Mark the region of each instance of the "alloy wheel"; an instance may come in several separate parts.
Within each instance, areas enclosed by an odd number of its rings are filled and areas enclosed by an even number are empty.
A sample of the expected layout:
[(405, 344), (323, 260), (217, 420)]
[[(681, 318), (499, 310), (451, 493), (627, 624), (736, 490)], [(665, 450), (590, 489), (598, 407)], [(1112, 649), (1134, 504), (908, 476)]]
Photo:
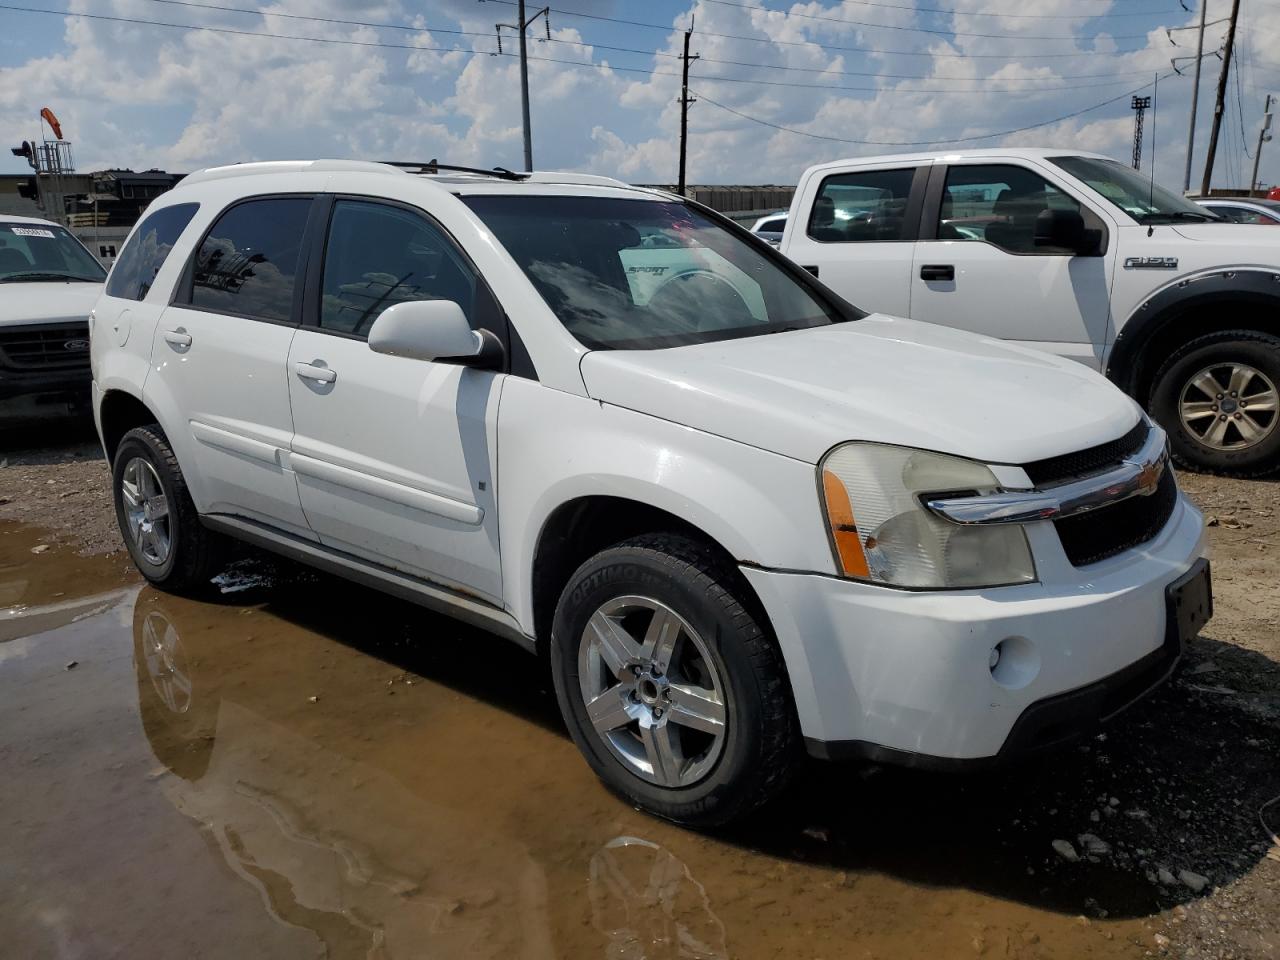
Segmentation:
[(590, 724), (609, 750), (629, 771), (647, 781), (668, 788), (689, 787), (707, 776), (724, 750), (727, 719), (724, 685), (707, 643), (681, 616), (660, 601), (644, 596), (622, 596), (606, 602), (590, 617), (581, 637), (578, 658), (580, 691)]
[(129, 534), (138, 553), (150, 564), (161, 567), (168, 558), (172, 547), (168, 502), (156, 470), (148, 460), (142, 457), (134, 457), (126, 465), (121, 478), (121, 491)]
[(1243, 363), (1220, 363), (1204, 368), (1188, 380), (1181, 391), (1179, 413), (1184, 428), (1203, 445), (1220, 450), (1240, 450), (1260, 444), (1275, 431), (1280, 414), (1280, 392), (1270, 378), (1254, 367)]

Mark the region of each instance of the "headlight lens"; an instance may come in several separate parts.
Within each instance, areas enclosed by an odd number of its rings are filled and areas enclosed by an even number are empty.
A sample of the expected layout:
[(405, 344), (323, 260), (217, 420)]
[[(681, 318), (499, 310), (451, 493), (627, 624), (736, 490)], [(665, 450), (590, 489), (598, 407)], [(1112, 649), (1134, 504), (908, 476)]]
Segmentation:
[(994, 491), (1000, 487), (989, 467), (973, 461), (920, 450), (869, 443), (849, 443), (831, 451), (820, 466), (825, 506), (838, 568), (845, 576), (902, 587), (925, 588), (977, 588), (1035, 581), (1035, 569), (1022, 525), (963, 526), (940, 518), (924, 508), (921, 494)]

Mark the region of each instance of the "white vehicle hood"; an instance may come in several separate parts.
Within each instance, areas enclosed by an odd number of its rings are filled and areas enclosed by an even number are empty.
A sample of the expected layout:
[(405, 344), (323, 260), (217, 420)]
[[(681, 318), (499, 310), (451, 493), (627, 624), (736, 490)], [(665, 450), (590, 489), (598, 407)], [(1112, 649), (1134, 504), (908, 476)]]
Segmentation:
[(87, 319), (103, 289), (103, 283), (57, 281), (53, 282), (13, 282), (0, 284), (0, 327), (23, 324)]
[(1175, 225), (1173, 229), (1181, 238), (1208, 244), (1214, 244), (1236, 251), (1236, 256), (1231, 260), (1251, 260), (1258, 258), (1276, 263), (1280, 256), (1280, 230), (1266, 225), (1223, 223), (1189, 223)]
[(590, 397), (814, 464), (837, 443), (853, 440), (875, 441), (950, 453), (992, 463), (1024, 463), (1094, 446), (1118, 438), (1134, 426), (1141, 414), (1136, 404), (1100, 375), (1075, 362), (949, 328), (873, 314), (857, 322), (692, 346), (648, 351), (593, 351), (582, 358), (582, 374)]

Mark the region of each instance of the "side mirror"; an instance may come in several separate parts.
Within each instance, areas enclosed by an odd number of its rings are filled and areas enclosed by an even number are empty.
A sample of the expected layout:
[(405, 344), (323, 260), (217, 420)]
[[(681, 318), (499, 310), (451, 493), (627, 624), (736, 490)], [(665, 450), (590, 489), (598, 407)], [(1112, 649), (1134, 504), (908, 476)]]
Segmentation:
[(1048, 247), (1068, 250), (1077, 255), (1088, 255), (1095, 252), (1097, 244), (1086, 229), (1083, 217), (1078, 210), (1049, 208), (1040, 212), (1035, 221), (1034, 236), (1035, 247)]
[(456, 302), (445, 300), (423, 300), (398, 303), (381, 312), (369, 330), (368, 341), (370, 349), (377, 353), (414, 359), (442, 362), (489, 368), (502, 366), (503, 349), (496, 337), (487, 330), (472, 330), (462, 309)]

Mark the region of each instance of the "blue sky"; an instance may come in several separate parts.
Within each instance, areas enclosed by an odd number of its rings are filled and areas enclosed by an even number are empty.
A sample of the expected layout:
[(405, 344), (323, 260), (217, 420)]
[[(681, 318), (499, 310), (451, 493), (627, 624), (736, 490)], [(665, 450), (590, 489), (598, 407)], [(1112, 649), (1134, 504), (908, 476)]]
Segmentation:
[[(560, 0), (551, 17), (552, 41), (530, 42), (535, 166), (594, 171), (645, 183), (675, 179), (681, 30), (695, 15), (693, 90), (703, 98), (691, 109), (690, 181), (792, 183), (806, 165), (843, 156), (1008, 144), (1076, 147), (1128, 159), (1133, 131), (1129, 95), (1194, 49), (1194, 31), (1179, 31), (1173, 46), (1163, 28), (1190, 26), (1197, 16), (1172, 0), (713, 0)], [(82, 169), (125, 166), (183, 171), (214, 163), (302, 156), (445, 159), (463, 164), (521, 166), (519, 87), (515, 59), (494, 56), (493, 23), (515, 19), (514, 5), (496, 0), (439, 0), (429, 3), (279, 0), (0, 0), (0, 129), (13, 142), (36, 135), (40, 106), (58, 113)], [(1244, 184), (1266, 93), (1280, 86), (1280, 5), (1274, 0), (1242, 0), (1242, 18), (1214, 184)], [(1154, 138), (1158, 179), (1180, 188), (1191, 86), (1189, 63), (1160, 82)], [(1205, 60), (1195, 170), (1199, 181), (1220, 60)], [(1280, 181), (1280, 145), (1265, 149), (1259, 179)], [(1210, 21), (1227, 15), (1231, 0), (1207, 0)], [(21, 172), (25, 165), (4, 151), (0, 171)], [(1026, 131), (986, 137), (1079, 112), (1076, 116)], [(1207, 31), (1206, 49), (1217, 50), (1225, 27)], [(135, 21), (204, 26), (216, 30), (186, 30)], [(41, 8), (57, 14), (18, 12), (12, 6)], [(934, 147), (892, 145), (943, 140)]]

